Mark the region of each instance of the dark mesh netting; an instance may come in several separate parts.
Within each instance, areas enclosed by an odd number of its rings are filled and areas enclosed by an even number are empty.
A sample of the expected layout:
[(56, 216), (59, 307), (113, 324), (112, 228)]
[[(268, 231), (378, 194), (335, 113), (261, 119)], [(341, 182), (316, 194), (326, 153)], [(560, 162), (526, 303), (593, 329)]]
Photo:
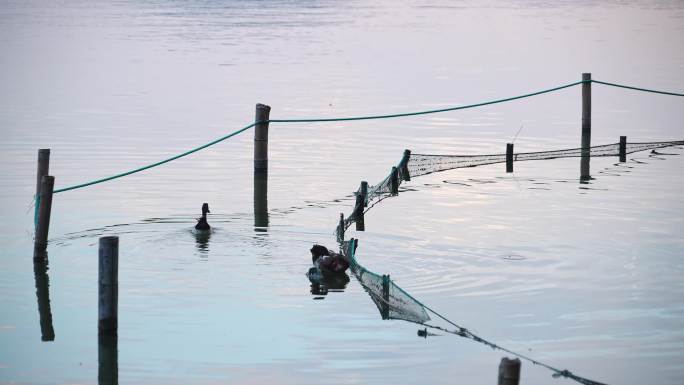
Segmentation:
[(423, 305), (412, 297), (391, 281), (388, 275), (381, 276), (366, 269), (357, 262), (355, 256), (355, 252), (356, 240), (343, 241), (342, 252), (350, 261), (351, 271), (364, 288), (378, 308), (383, 319), (399, 319), (419, 323), (424, 323), (430, 319)]
[[(444, 155), (422, 154), (412, 154), (408, 165), (408, 170), (411, 177), (415, 177), (441, 171), (499, 163), (504, 163), (506, 160), (506, 154), (476, 155)], [(513, 161), (538, 160), (573, 157), (582, 157), (582, 148), (574, 148), (560, 150), (535, 152), (515, 153), (513, 157)], [(666, 142), (632, 143), (626, 143), (626, 154), (642, 151), (671, 146), (684, 144), (684, 141), (668, 141)], [(589, 153), (590, 157), (619, 156), (619, 143), (596, 146), (591, 147)]]
[[(416, 177), (441, 171), (506, 162), (506, 154), (476, 155), (455, 155), (413, 154), (408, 149), (396, 167), (396, 175), (393, 171), (377, 184), (369, 185), (364, 199), (358, 200), (351, 214), (342, 220), (336, 230), (337, 237), (340, 242), (344, 240), (344, 232), (349, 226), (357, 221), (360, 215), (364, 213), (379, 201), (391, 196), (398, 191), (398, 187), (404, 182)], [(535, 152), (513, 153), (513, 161), (539, 160), (574, 157), (582, 157), (582, 148), (574, 148), (560, 150)], [(664, 141), (662, 142), (626, 143), (625, 152), (627, 154), (671, 146), (684, 145), (684, 141)], [(595, 146), (589, 148), (589, 156), (594, 157), (619, 156), (619, 143)], [(355, 192), (355, 196), (364, 196), (361, 187)]]

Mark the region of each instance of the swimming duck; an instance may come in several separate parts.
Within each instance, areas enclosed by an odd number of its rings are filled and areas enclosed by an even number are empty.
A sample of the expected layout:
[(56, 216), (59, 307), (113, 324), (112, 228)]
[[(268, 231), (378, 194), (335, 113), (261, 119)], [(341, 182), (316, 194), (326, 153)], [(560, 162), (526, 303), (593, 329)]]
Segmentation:
[(331, 275), (345, 272), (349, 266), (349, 261), (341, 254), (336, 253), (329, 250), (325, 247), (320, 245), (315, 245), (311, 248), (312, 262), (315, 268), (319, 270), (322, 275)]
[(202, 231), (210, 230), (211, 228), (207, 221), (207, 213), (210, 213), (208, 203), (203, 203), (202, 208), (202, 217), (197, 220), (198, 221), (194, 228), (197, 230), (204, 230)]

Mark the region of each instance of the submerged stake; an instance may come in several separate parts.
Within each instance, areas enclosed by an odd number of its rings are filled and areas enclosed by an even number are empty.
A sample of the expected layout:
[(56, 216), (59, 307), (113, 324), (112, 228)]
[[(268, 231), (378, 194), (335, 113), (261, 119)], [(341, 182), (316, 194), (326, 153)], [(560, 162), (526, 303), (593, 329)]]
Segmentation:
[(625, 136), (620, 136), (619, 145), (619, 162), (626, 162), (626, 151), (627, 137)]
[(521, 363), (518, 358), (512, 359), (505, 357), (502, 358), (499, 366), (498, 385), (519, 385), (520, 375)]
[(512, 173), (513, 171), (513, 154), (514, 144), (512, 143), (507, 143), (506, 152), (506, 172), (508, 173)]

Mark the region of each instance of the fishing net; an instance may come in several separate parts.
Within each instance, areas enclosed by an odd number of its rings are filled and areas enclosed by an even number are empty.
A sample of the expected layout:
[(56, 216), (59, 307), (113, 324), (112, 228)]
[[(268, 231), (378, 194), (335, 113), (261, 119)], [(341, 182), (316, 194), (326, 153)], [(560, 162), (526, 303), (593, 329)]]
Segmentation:
[(355, 238), (342, 243), (342, 252), (350, 261), (351, 271), (369, 295), (377, 307), (383, 319), (395, 319), (404, 320), (417, 323), (424, 323), (430, 319), (423, 305), (390, 280), (389, 275), (379, 275), (365, 268), (357, 262), (355, 256), (356, 242)]
[[(355, 206), (351, 214), (345, 218), (341, 218), (335, 232), (338, 242), (344, 242), (344, 231), (353, 223), (357, 222), (360, 216), (370, 209), (374, 204), (397, 193), (400, 185), (405, 181), (410, 181), (409, 163), (411, 154), (409, 150), (405, 150), (404, 155), (401, 160), (383, 180), (374, 185), (367, 186), (365, 195), (363, 190), (363, 183), (354, 194), (357, 197), (362, 196), (363, 199), (357, 199)], [(369, 208), (364, 210), (365, 206)]]
[[(375, 204), (384, 199), (397, 193), (399, 186), (405, 181), (410, 181), (411, 177), (416, 177), (441, 171), (506, 162), (506, 154), (474, 155), (446, 155), (424, 154), (412, 154), (409, 150), (405, 150), (404, 155), (393, 171), (377, 184), (367, 186), (365, 196), (361, 186), (354, 194), (364, 199), (357, 199), (353, 212), (345, 218), (342, 218), (335, 231), (339, 242), (344, 242), (344, 232)], [(513, 161), (522, 161), (577, 157), (582, 157), (582, 148), (575, 148), (550, 151), (515, 153), (513, 157)], [(684, 141), (663, 141), (661, 142), (626, 143), (625, 154), (678, 145), (684, 145)], [(589, 147), (589, 157), (619, 156), (620, 143)]]
[[(415, 177), (441, 171), (499, 163), (504, 163), (506, 160), (506, 154), (476, 155), (444, 155), (422, 154), (412, 154), (408, 163), (408, 171), (411, 177)], [(513, 155), (513, 161), (540, 160), (573, 157), (582, 157), (582, 148), (574, 148), (561, 150), (534, 152), (517, 153)], [(684, 144), (684, 141), (666, 141), (668, 142), (626, 143), (626, 154), (653, 149)], [(619, 156), (619, 143), (604, 145), (590, 147), (589, 156), (594, 157), (615, 156)]]
[[(341, 252), (349, 261), (352, 272), (378, 308), (382, 319), (392, 319), (403, 320), (418, 324), (434, 329), (472, 340), (490, 347), (496, 350), (500, 350), (531, 362), (536, 365), (540, 365), (554, 372), (553, 378), (563, 377), (569, 378), (586, 385), (606, 385), (583, 377), (578, 376), (567, 370), (562, 370), (531, 358), (527, 356), (505, 348), (479, 336), (439, 314), (414, 298), (390, 280), (389, 275), (379, 275), (368, 270), (358, 263), (356, 256), (357, 240), (352, 238), (348, 241), (341, 241)], [(455, 327), (455, 329), (449, 329), (426, 322), (431, 320), (428, 311), (449, 324)], [(427, 331), (422, 335), (427, 337)], [(417, 334), (421, 337), (421, 331)]]

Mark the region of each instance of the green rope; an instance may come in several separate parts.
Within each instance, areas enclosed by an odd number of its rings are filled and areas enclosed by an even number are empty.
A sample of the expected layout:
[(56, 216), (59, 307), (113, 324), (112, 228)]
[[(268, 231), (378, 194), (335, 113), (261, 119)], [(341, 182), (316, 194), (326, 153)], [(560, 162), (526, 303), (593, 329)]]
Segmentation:
[(636, 87), (605, 82), (596, 80), (592, 80), (593, 83), (596, 83), (610, 86), (628, 89), (647, 92), (667, 95), (680, 96), (684, 96), (684, 94), (664, 91), (655, 90)]
[(585, 83), (596, 83), (623, 88), (648, 92), (678, 96), (684, 96), (684, 94), (653, 90), (616, 84), (594, 80), (588, 80), (586, 81), (580, 81), (552, 88), (517, 96), (455, 107), (404, 113), (350, 117), (326, 118), (284, 119), (273, 119), (261, 122), (256, 122), (211, 142), (167, 159), (123, 173), (89, 182), (60, 189), (55, 190), (54, 193), (62, 192), (80, 188), (96, 184), (115, 179), (149, 169), (188, 155), (220, 142), (245, 131), (260, 123), (294, 123), (317, 122), (351, 121), (394, 118), (429, 114), (460, 110), (506, 102), (552, 92), (571, 87)]
[(463, 106), (432, 110), (406, 113), (357, 117), (337, 118), (305, 119), (273, 119), (262, 122), (256, 122), (221, 138), (183, 153), (161, 161), (129, 171), (112, 176), (81, 184), (55, 190), (54, 193), (63, 192), (88, 186), (119, 178), (152, 168), (193, 153), (222, 141), (238, 134), (254, 126), (259, 123), (278, 123), (311, 122), (350, 121), (360, 120), (379, 119), (429, 114), (470, 108), (505, 102), (551, 92), (570, 87), (583, 83), (583, 81), (577, 82), (553, 88), (527, 94), (508, 98), (485, 102)]
[(369, 120), (376, 119), (383, 119), (401, 117), (421, 115), (445, 112), (471, 108), (506, 102), (538, 95), (555, 91), (575, 86), (584, 83), (584, 81), (580, 81), (557, 87), (535, 92), (517, 96), (501, 99), (462, 106), (415, 112), (380, 115), (363, 116), (359, 117), (333, 118), (318, 118), (296, 119), (275, 119), (269, 120), (269, 122), (282, 123), (324, 122), (343, 121)]
[(163, 164), (188, 155), (203, 149), (227, 139), (241, 133), (261, 122), (256, 122), (213, 141), (193, 149), (167, 159), (145, 166), (126, 172), (105, 178), (56, 190), (52, 193), (57, 193), (72, 190), (96, 184), (115, 179), (149, 169)]

